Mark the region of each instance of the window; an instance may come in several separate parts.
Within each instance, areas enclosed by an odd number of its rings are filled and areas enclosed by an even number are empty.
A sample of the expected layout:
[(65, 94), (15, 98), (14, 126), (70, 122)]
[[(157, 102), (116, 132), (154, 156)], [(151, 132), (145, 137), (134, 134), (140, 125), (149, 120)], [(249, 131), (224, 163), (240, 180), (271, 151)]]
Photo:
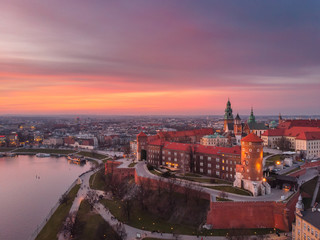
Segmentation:
[(177, 158), (174, 158), (174, 161), (177, 162)]
[(225, 170), (224, 166), (222, 166), (222, 170)]
[(226, 160), (226, 164), (228, 164), (228, 160)]
[(200, 159), (203, 160), (203, 156), (200, 156)]
[(184, 153), (181, 153), (181, 157), (185, 156), (184, 155)]
[(260, 149), (257, 149), (257, 152), (260, 152)]
[(174, 152), (174, 156), (177, 156), (177, 152)]
[(216, 171), (216, 175), (219, 176), (220, 174), (220, 172), (218, 171)]
[(203, 168), (200, 168), (200, 172), (203, 173)]
[(211, 159), (211, 157), (208, 157), (209, 162)]
[(211, 174), (211, 170), (208, 170), (208, 174)]
[(171, 161), (171, 157), (168, 157), (168, 160)]
[(230, 171), (232, 171), (232, 167), (230, 167)]
[(200, 166), (203, 166), (203, 162), (200, 162)]
[(216, 162), (219, 162), (221, 160), (218, 158), (216, 158)]
[(220, 165), (216, 165), (216, 169), (219, 169), (220, 167)]
[(222, 161), (223, 164), (225, 162), (223, 158)]
[(208, 163), (208, 168), (211, 167), (211, 163)]

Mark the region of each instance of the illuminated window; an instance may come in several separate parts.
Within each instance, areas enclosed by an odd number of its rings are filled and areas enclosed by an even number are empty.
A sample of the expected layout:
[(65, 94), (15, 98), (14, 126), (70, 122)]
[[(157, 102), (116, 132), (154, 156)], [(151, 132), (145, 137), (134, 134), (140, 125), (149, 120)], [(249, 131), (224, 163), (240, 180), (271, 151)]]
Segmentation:
[(225, 170), (224, 166), (222, 166), (222, 170)]

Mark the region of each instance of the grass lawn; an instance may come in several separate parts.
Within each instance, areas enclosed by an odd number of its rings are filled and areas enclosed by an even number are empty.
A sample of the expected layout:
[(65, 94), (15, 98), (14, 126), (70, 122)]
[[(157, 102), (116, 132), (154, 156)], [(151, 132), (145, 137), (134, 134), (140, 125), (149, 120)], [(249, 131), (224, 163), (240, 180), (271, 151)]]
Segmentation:
[(252, 194), (248, 191), (238, 188), (230, 186), (211, 186), (206, 188), (209, 188), (222, 191), (231, 193), (236, 194), (248, 196), (252, 196)]
[(22, 153), (26, 152), (24, 153), (45, 153), (62, 154), (67, 154), (65, 155), (76, 152), (72, 150), (56, 149), (26, 149), (22, 148), (24, 149), (18, 149), (12, 152), (18, 153), (22, 152)]
[(5, 152), (13, 150), (15, 148), (2, 148), (1, 146), (0, 151), (1, 152)]
[(74, 199), (81, 185), (77, 185), (72, 188), (68, 194), (69, 200), (67, 204), (61, 204), (56, 210), (47, 223), (40, 232), (37, 237), (36, 240), (50, 240), (57, 239), (57, 235), (60, 230), (62, 226), (63, 221), (64, 221), (69, 213), (71, 207)]
[(203, 177), (201, 175), (194, 173), (185, 173), (185, 176), (188, 177)]
[[(131, 218), (127, 225), (129, 225), (140, 229), (152, 231), (157, 230), (165, 233), (169, 233), (173, 232), (181, 234), (186, 234), (190, 235), (195, 233), (195, 227), (179, 224), (173, 224), (159, 218), (159, 217), (146, 212), (141, 211), (139, 208), (132, 208)], [(125, 218), (122, 214), (121, 206), (119, 201), (113, 200), (115, 201), (103, 199), (101, 201), (103, 205), (107, 207), (116, 218), (123, 222), (127, 222)]]
[(90, 181), (89, 179), (90, 186), (92, 189), (101, 190), (105, 190), (105, 186), (106, 184), (104, 178), (104, 168), (98, 171), (94, 174), (90, 176)]
[(134, 167), (137, 163), (130, 163), (129, 166), (130, 168)]
[(159, 172), (155, 170), (150, 170), (148, 171), (155, 175), (160, 176), (161, 176), (163, 175)]
[(280, 161), (284, 159), (283, 155), (279, 154), (278, 154), (276, 155), (275, 155), (267, 159), (266, 160), (266, 166), (275, 165), (277, 161)]
[(100, 154), (93, 152), (88, 152), (82, 151), (76, 154), (84, 156), (86, 157), (90, 157), (93, 158), (100, 159), (100, 160), (108, 157), (108, 156)]
[(120, 238), (117, 234), (107, 222), (98, 214), (92, 211), (90, 206), (88, 202), (86, 200), (81, 203), (79, 210), (77, 214), (77, 217), (75, 229), (76, 229), (75, 234), (75, 238), (73, 238), (77, 240), (98, 239), (110, 239), (108, 240), (120, 239)]

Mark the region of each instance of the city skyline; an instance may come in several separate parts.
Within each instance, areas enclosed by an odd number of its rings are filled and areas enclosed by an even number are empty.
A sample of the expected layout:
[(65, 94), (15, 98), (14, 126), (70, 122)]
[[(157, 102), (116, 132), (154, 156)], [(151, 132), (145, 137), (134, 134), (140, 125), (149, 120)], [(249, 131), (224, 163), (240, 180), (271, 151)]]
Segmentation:
[(320, 6), (319, 1), (310, 1), (306, 4), (298, 1), (269, 2), (231, 1), (184, 1), (183, 5), (178, 1), (120, 1), (114, 2), (86, 1), (48, 1), (44, 2), (15, 0), (3, 0), (0, 11), (3, 21), (0, 25), (0, 84), (0, 111), (4, 114), (55, 114), (152, 115), (222, 115), (229, 96), (235, 114), (249, 115), (252, 106), (256, 115), (276, 115), (280, 112), (284, 115), (302, 114), (309, 115), (320, 114), (318, 102), (320, 85), (319, 74), (320, 54), (318, 45), (320, 28), (318, 10)]

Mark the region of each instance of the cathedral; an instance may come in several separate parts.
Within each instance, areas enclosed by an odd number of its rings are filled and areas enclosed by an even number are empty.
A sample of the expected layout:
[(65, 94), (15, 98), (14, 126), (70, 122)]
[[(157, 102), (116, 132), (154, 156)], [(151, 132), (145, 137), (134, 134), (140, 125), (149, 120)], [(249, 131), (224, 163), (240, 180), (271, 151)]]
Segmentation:
[(224, 134), (235, 138), (235, 143), (238, 145), (242, 144), (241, 143), (241, 139), (249, 134), (253, 132), (254, 133), (258, 136), (260, 137), (268, 128), (264, 122), (256, 122), (255, 117), (253, 112), (253, 108), (251, 108), (251, 113), (247, 121), (246, 122), (242, 122), (240, 117), (238, 113), (234, 119), (233, 115), (233, 111), (232, 109), (230, 100), (228, 99), (226, 106), (224, 117), (224, 129), (223, 127)]

